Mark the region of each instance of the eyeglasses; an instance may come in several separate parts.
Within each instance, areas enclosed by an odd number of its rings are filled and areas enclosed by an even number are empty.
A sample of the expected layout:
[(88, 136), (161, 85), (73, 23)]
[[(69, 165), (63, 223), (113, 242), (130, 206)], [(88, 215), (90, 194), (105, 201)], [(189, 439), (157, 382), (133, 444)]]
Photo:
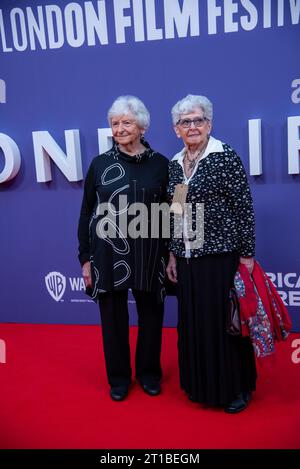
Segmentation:
[(195, 127), (202, 127), (205, 123), (205, 122), (209, 120), (205, 117), (196, 117), (198, 118), (190, 119), (180, 119), (177, 123), (177, 125), (179, 125), (183, 127), (184, 128), (189, 128), (193, 122)]

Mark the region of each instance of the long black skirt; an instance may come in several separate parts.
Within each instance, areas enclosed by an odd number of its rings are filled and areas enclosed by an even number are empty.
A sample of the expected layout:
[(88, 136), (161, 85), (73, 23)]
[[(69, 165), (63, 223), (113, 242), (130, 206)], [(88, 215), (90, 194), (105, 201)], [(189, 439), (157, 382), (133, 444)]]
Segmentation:
[(195, 401), (215, 406), (224, 406), (231, 402), (241, 392), (255, 390), (256, 376), (256, 368), (253, 348), (249, 338), (234, 337), (226, 333), (226, 312), (229, 305), (229, 290), (233, 283), (234, 276), (238, 266), (239, 258), (236, 253), (224, 253), (226, 254), (209, 255), (191, 259), (177, 258), (178, 284), (178, 302), (179, 306), (178, 325), (178, 342), (180, 381), (181, 387)]

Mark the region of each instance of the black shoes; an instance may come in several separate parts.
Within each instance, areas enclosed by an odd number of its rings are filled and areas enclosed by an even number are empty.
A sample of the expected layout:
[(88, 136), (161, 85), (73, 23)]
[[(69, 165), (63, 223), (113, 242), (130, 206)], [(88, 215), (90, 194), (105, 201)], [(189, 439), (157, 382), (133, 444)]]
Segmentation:
[[(120, 385), (118, 386), (112, 386), (110, 390), (110, 397), (115, 401), (122, 401), (127, 397), (129, 389), (129, 385)], [(144, 383), (140, 382), (141, 386), (145, 393), (146, 393), (151, 396), (155, 396), (161, 393), (161, 387), (159, 382), (148, 383)]]
[(243, 397), (243, 401), (244, 400), (247, 405), (250, 400), (251, 400), (252, 394), (252, 392), (250, 391), (246, 392), (244, 392), (242, 393)]
[(142, 390), (143, 388), (144, 392), (151, 396), (155, 396), (161, 393), (161, 387), (159, 382), (147, 383), (142, 383), (141, 381)]
[(234, 400), (228, 405), (224, 409), (226, 413), (238, 413), (246, 409), (251, 398), (251, 392), (244, 392), (239, 394), (235, 400)]
[(115, 401), (121, 401), (125, 399), (127, 397), (128, 393), (129, 386), (127, 385), (122, 385), (118, 386), (112, 386), (110, 390), (110, 394), (111, 398)]

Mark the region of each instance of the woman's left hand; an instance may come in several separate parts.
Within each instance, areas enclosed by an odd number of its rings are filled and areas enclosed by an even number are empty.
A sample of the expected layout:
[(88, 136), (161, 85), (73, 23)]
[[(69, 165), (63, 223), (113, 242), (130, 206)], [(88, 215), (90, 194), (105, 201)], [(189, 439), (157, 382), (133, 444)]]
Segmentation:
[(86, 261), (82, 267), (82, 274), (84, 281), (86, 287), (92, 287), (91, 269), (91, 266), (90, 261)]
[(251, 275), (253, 271), (254, 267), (254, 258), (250, 257), (240, 257), (240, 263), (244, 265), (245, 265), (248, 270), (250, 274)]

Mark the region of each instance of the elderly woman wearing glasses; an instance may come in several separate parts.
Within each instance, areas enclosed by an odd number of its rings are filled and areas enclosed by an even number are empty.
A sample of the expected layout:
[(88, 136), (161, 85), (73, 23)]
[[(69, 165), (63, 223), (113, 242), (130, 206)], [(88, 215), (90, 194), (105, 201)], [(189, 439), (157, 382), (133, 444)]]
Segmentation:
[(144, 134), (150, 123), (149, 113), (142, 101), (132, 96), (120, 96), (112, 105), (108, 112), (108, 120), (112, 129), (113, 145), (110, 150), (93, 159), (87, 173), (78, 229), (79, 247), (79, 258), (87, 291), (95, 301), (99, 301), (106, 368), (110, 388), (110, 395), (113, 400), (120, 401), (127, 396), (131, 380), (131, 366), (129, 340), (129, 328), (127, 302), (128, 289), (131, 289), (136, 302), (138, 317), (138, 334), (135, 358), (135, 366), (136, 376), (144, 391), (151, 396), (158, 395), (160, 391), (161, 367), (160, 358), (164, 301), (164, 286), (166, 242), (155, 229), (152, 236), (151, 204), (158, 204), (166, 199), (166, 192), (168, 173), (168, 159), (152, 149), (144, 139)]
[[(233, 413), (245, 410), (256, 382), (256, 369), (253, 348), (248, 338), (233, 337), (226, 333), (226, 320), (229, 303), (229, 293), (239, 262), (244, 263), (251, 272), (253, 261), (255, 242), (253, 205), (245, 171), (239, 157), (231, 147), (210, 135), (212, 127), (212, 104), (206, 97), (189, 95), (173, 106), (172, 115), (176, 135), (183, 140), (184, 148), (170, 161), (168, 195), (170, 203), (178, 201), (183, 208), (180, 218), (182, 222), (181, 235), (177, 236), (174, 224), (170, 246), (170, 254), (167, 273), (170, 280), (178, 284), (178, 349), (181, 387), (187, 394), (190, 400), (213, 406), (223, 406), (226, 412)], [(178, 219), (178, 209), (172, 224)]]

